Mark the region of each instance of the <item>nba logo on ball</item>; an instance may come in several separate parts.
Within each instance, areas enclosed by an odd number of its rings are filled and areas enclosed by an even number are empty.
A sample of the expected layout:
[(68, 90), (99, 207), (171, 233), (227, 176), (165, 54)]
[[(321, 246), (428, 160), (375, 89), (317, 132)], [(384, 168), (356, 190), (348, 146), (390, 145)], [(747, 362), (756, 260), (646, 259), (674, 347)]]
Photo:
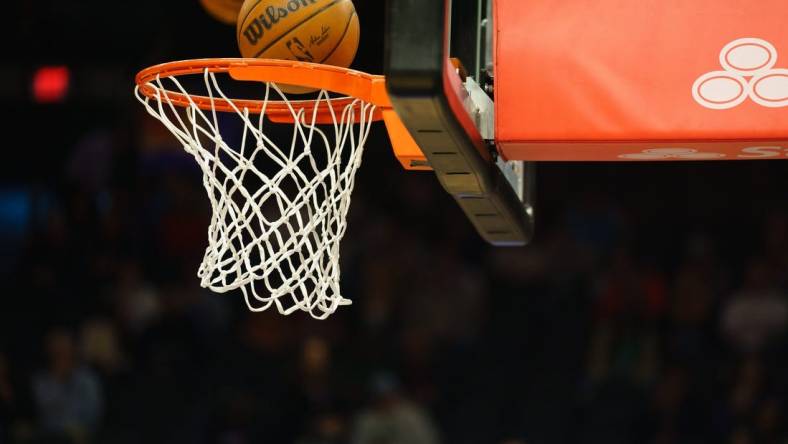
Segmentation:
[(360, 31), (359, 21), (352, 0), (245, 0), (238, 17), (237, 40), (241, 54), (245, 57), (296, 60), (346, 67), (352, 63), (358, 47)]

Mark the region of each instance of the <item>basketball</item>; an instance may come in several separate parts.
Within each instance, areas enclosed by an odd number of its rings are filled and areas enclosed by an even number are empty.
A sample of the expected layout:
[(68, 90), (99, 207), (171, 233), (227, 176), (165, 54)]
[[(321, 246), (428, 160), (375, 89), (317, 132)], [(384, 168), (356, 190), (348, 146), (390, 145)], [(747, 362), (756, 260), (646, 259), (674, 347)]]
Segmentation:
[[(359, 42), (360, 25), (352, 0), (246, 0), (240, 10), (237, 25), (237, 38), (240, 51), (243, 57), (256, 58), (287, 59), (346, 67), (350, 66), (355, 57)], [(296, 93), (309, 92), (301, 88), (281, 87), (285, 92)]]
[(200, 2), (203, 7), (211, 16), (220, 21), (227, 24), (233, 24), (237, 23), (238, 15), (242, 5), (243, 5), (243, 0), (200, 0)]

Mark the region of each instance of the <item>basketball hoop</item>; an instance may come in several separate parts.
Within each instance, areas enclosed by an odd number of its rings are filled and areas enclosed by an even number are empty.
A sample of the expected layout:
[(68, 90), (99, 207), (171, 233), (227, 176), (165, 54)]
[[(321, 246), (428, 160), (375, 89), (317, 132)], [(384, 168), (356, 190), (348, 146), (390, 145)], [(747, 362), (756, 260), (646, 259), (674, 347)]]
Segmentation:
[[(275, 306), (282, 315), (302, 311), (322, 320), (350, 301), (340, 295), (340, 242), (346, 232), (348, 212), (355, 179), (372, 123), (385, 118), (393, 144), (413, 148), (414, 143), (393, 112), (386, 90), (384, 77), (332, 66), (282, 60), (244, 59), (201, 59), (162, 64), (145, 69), (137, 75), (135, 95), (149, 113), (165, 125), (199, 164), (212, 209), (207, 248), (197, 274), (203, 287), (219, 293), (240, 289), (250, 310), (259, 312)], [(234, 99), (225, 94), (226, 88), (239, 86), (240, 81), (262, 82), (257, 99)], [(295, 85), (320, 90), (315, 100), (290, 100), (277, 84)], [(241, 129), (231, 134), (221, 134), (227, 119), (234, 119)], [(289, 126), (289, 136), (281, 137), (283, 125)], [(198, 81), (187, 90), (187, 78)]]

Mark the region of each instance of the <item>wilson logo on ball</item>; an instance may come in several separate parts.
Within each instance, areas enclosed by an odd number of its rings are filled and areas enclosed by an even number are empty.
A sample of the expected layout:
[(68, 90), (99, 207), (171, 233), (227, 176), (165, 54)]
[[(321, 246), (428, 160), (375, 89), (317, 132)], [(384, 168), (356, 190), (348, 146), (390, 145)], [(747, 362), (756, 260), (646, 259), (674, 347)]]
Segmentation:
[(301, 9), (315, 4), (318, 0), (289, 0), (281, 7), (268, 6), (264, 12), (254, 19), (243, 31), (243, 35), (251, 45), (256, 45), (264, 35), (269, 30), (287, 16), (288, 14), (297, 12)]

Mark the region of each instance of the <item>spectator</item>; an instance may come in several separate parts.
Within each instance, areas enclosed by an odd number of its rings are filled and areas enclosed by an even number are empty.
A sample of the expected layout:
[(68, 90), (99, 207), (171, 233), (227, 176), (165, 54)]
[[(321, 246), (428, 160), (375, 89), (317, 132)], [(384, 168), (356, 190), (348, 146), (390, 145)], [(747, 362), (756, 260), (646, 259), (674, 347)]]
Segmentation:
[(329, 405), (337, 401), (337, 392), (341, 390), (341, 378), (336, 377), (335, 372), (332, 353), (329, 345), (325, 339), (319, 336), (313, 336), (306, 339), (302, 345), (299, 366), (298, 379), (295, 384), (301, 388), (301, 395), (310, 405), (317, 406)]
[(33, 395), (38, 411), (40, 430), (45, 441), (50, 439), (77, 444), (91, 442), (91, 437), (96, 431), (102, 411), (102, 396), (100, 382), (93, 373), (79, 362), (75, 348), (74, 340), (69, 332), (61, 330), (54, 330), (47, 336), (46, 349), (49, 364), (46, 369), (33, 377)]
[(102, 319), (95, 319), (89, 321), (83, 325), (81, 333), (81, 349), (84, 355), (85, 360), (106, 375), (111, 375), (120, 370), (126, 365), (126, 358), (120, 348), (114, 325), (110, 321)]
[(717, 341), (717, 333), (713, 327), (716, 320), (714, 310), (718, 290), (714, 274), (696, 261), (685, 262), (677, 272), (673, 282), (669, 319), (670, 325), (664, 336), (666, 354), (673, 359), (689, 365), (704, 365), (709, 359), (709, 355)]
[(160, 315), (162, 310), (159, 292), (155, 286), (145, 280), (139, 265), (135, 260), (127, 260), (118, 266), (116, 283), (112, 291), (116, 313), (123, 328), (133, 335), (142, 334)]
[(436, 428), (425, 412), (423, 408), (407, 400), (400, 392), (397, 381), (389, 374), (378, 374), (373, 381), (373, 390), (374, 398), (372, 406), (362, 411), (355, 422), (352, 440), (352, 444), (435, 444), (439, 442)]
[(744, 353), (757, 353), (761, 351), (768, 345), (769, 341), (784, 333), (788, 324), (788, 298), (775, 286), (770, 274), (770, 269), (764, 261), (756, 260), (750, 263), (743, 288), (734, 294), (730, 299), (722, 314), (722, 326), (723, 332), (733, 348)]
[(596, 314), (589, 367), (589, 376), (591, 381), (598, 382), (611, 378), (636, 383), (650, 382), (654, 377), (657, 362), (656, 341), (656, 326), (663, 316), (666, 308), (667, 291), (663, 276), (656, 272), (643, 270), (634, 260), (629, 252), (619, 249), (614, 255), (610, 269), (600, 280), (594, 309)]

